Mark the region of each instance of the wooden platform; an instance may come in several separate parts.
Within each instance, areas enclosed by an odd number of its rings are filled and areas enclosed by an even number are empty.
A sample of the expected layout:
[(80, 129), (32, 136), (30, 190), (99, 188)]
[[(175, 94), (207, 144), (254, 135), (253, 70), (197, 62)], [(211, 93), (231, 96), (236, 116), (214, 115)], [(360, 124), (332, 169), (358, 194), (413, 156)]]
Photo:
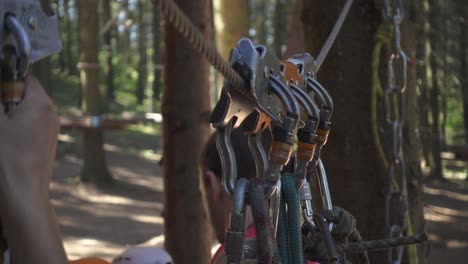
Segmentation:
[(453, 159), (458, 160), (468, 161), (468, 145), (449, 145), (446, 147), (446, 151), (453, 154)]
[(83, 130), (87, 129), (106, 130), (121, 130), (130, 125), (138, 124), (142, 124), (155, 123), (157, 124), (162, 122), (162, 115), (157, 113), (148, 113), (144, 116), (127, 116), (117, 117), (95, 116), (69, 117), (60, 117), (60, 123), (61, 129), (72, 129)]

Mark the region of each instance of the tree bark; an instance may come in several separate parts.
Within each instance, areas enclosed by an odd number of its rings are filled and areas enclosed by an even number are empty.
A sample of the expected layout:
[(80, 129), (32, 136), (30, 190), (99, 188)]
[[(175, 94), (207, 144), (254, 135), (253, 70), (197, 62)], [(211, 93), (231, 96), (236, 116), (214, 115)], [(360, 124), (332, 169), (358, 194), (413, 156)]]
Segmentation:
[(263, 45), (267, 45), (266, 44), (268, 33), (266, 22), (268, 17), (267, 14), (267, 0), (258, 0), (254, 1), (257, 3), (256, 9), (255, 11), (259, 14), (256, 20), (257, 36), (258, 42)]
[(289, 16), (288, 15), (290, 11), (290, 6), (292, 1), (286, 0), (276, 0), (275, 8), (274, 21), (274, 44), (273, 42), (274, 51), (278, 58), (282, 58), (283, 54), (283, 48), (286, 43), (288, 35)]
[[(405, 8), (406, 18), (402, 26), (402, 46), (408, 55), (408, 81), (406, 93), (407, 99), (407, 117), (403, 131), (404, 143), (403, 147), (405, 155), (407, 176), (408, 204), (411, 226), (414, 234), (425, 232), (425, 226), (423, 196), (423, 176), (421, 168), (421, 141), (419, 133), (419, 113), (417, 87), (417, 65), (418, 33), (421, 32), (421, 27), (424, 23), (423, 14), (418, 10), (422, 10), (421, 0), (414, 0), (412, 1), (405, 1)], [(417, 245), (417, 256), (420, 264), (426, 263), (426, 259), (428, 247), (424, 244)], [(402, 262), (408, 264), (408, 259)]]
[[(101, 95), (99, 89), (98, 52), (98, 1), (92, 0), (80, 0), (78, 3), (80, 10), (80, 24), (81, 48), (80, 61), (82, 65), (80, 72), (83, 98), (82, 105), (83, 112), (95, 116), (99, 116), (102, 110)], [(96, 129), (88, 129), (83, 131), (84, 139), (84, 158), (83, 167), (81, 173), (81, 180), (84, 182), (93, 182), (99, 184), (104, 184), (113, 180), (108, 170), (105, 155), (103, 148), (103, 136), (101, 131)]]
[[(114, 71), (113, 56), (113, 36), (114, 28), (110, 26), (104, 34), (104, 48), (106, 52), (107, 73), (106, 78), (106, 85), (107, 87), (106, 92), (106, 96), (108, 101), (114, 101), (115, 99)], [(105, 25), (114, 18), (112, 16), (111, 1), (104, 0), (106, 1), (102, 1), (103, 8), (104, 24)]]
[(305, 51), (304, 44), (305, 43), (304, 38), (304, 31), (303, 27), (304, 23), (302, 22), (303, 4), (303, 0), (296, 0), (291, 18), (290, 29), (289, 27), (287, 47), (285, 52), (283, 58), (288, 58), (295, 54), (301, 53)]
[(161, 70), (156, 65), (162, 65), (162, 57), (163, 51), (161, 43), (162, 42), (161, 31), (161, 20), (159, 10), (156, 4), (154, 3), (152, 30), (153, 30), (153, 64), (155, 65), (154, 70), (153, 91), (153, 100), (159, 100), (161, 92)]
[[(209, 65), (205, 59), (193, 49), (191, 45), (173, 29), (170, 24), (166, 22), (165, 33), (165, 88), (162, 109), (163, 118), (164, 158), (165, 210), (165, 247), (173, 257), (175, 263), (189, 263), (204, 264), (209, 263), (211, 242), (209, 219), (203, 199), (203, 187), (201, 183), (199, 167), (199, 159), (202, 147), (207, 139), (209, 132), (210, 99), (209, 92)], [(211, 39), (210, 0), (194, 0), (190, 1), (176, 0), (176, 2), (182, 10), (204, 35), (207, 39)]]
[(146, 10), (146, 0), (139, 0), (138, 3), (138, 52), (139, 56), (138, 69), (138, 77), (136, 90), (137, 104), (142, 105), (144, 101), (145, 96), (145, 92), (147, 85), (148, 73), (147, 62), (148, 64), (147, 47), (147, 38), (145, 14)]
[(73, 40), (72, 27), (72, 23), (70, 17), (70, 0), (64, 0), (64, 12), (65, 34), (65, 45), (64, 45), (66, 56), (66, 65), (68, 74), (75, 74), (77, 73), (76, 68), (76, 62), (74, 59), (72, 50)]
[(421, 129), (422, 151), (425, 162), (425, 166), (431, 168), (433, 167), (432, 149), (431, 128), (429, 119), (431, 111), (430, 106), (430, 90), (432, 86), (431, 80), (429, 79), (432, 74), (430, 64), (430, 25), (428, 15), (429, 17), (429, 9), (428, 0), (422, 0), (423, 20), (423, 25), (422, 27), (423, 31), (421, 37), (421, 46), (420, 50), (422, 53), (423, 62), (420, 75), (422, 79), (422, 86), (419, 99), (421, 112), (420, 116), (421, 124), (420, 131)]
[(465, 6), (467, 5), (460, 0), (459, 12), (461, 13), (459, 23), (461, 31), (460, 32), (460, 82), (463, 104), (463, 111), (464, 131), (464, 135), (465, 143), (468, 144), (468, 41), (467, 37), (468, 31), (467, 26), (468, 28), (468, 7)]
[(215, 25), (217, 49), (223, 57), (227, 60), (232, 49), (241, 38), (248, 36), (249, 25), (248, 14), (248, 0), (233, 1), (231, 0), (214, 0), (213, 2)]
[(438, 179), (443, 179), (442, 168), (442, 161), (440, 156), (441, 152), (440, 133), (440, 117), (439, 88), (440, 84), (439, 79), (440, 67), (437, 56), (439, 51), (440, 41), (437, 36), (440, 23), (440, 17), (439, 10), (440, 6), (438, 0), (429, 0), (430, 11), (429, 11), (431, 24), (430, 41), (430, 56), (429, 60), (432, 74), (431, 75), (430, 104), (431, 102), (432, 130), (432, 152), (433, 166), (431, 169), (431, 177)]
[[(113, 38), (114, 28), (110, 26), (104, 34), (104, 48), (106, 52), (107, 73), (106, 78), (106, 94), (107, 100), (111, 102), (115, 100), (115, 96), (114, 89), (115, 91), (114, 78), (114, 65), (113, 61), (114, 55), (114, 51), (112, 43)], [(112, 19), (112, 10), (111, 1), (104, 0), (106, 1), (102, 1), (102, 6), (104, 25), (108, 24)]]
[[(228, 60), (231, 51), (237, 44), (240, 39), (248, 36), (249, 26), (249, 4), (248, 0), (240, 0), (236, 1), (228, 0), (214, 0), (213, 3), (214, 23), (216, 47), (225, 60)], [(217, 73), (216, 86), (214, 90), (213, 99), (218, 100), (219, 96), (224, 79), (219, 73)]]
[[(382, 22), (380, 6), (375, 6), (373, 1), (355, 0), (352, 8), (345, 24), (333, 47), (318, 74), (318, 79), (329, 91), (334, 100), (335, 108), (333, 116), (333, 123), (328, 143), (323, 152), (323, 159), (328, 172), (332, 198), (335, 205), (343, 207), (352, 213), (357, 218), (357, 226), (365, 240), (388, 238), (388, 231), (385, 225), (385, 193), (388, 188), (388, 173), (381, 162), (376, 148), (372, 142), (372, 132), (370, 119), (371, 103), (371, 60), (375, 34), (378, 26)], [(342, 7), (342, 2), (313, 0), (304, 2), (303, 19), (304, 26), (306, 51), (314, 55), (318, 54), (329, 33), (329, 29), (333, 26)], [(409, 177), (420, 180), (420, 172), (416, 166), (418, 159), (417, 155), (418, 147), (416, 124), (412, 124), (405, 128), (408, 142), (405, 148), (409, 152), (408, 163), (413, 169)], [(369, 252), (370, 263), (388, 263), (388, 251), (383, 251)], [(414, 70), (412, 67), (408, 95), (409, 103), (415, 101)], [(412, 197), (420, 199), (420, 182), (410, 182)], [(404, 20), (406, 35), (414, 33), (412, 26), (406, 26), (409, 20)], [(421, 206), (419, 200), (411, 204), (417, 207), (416, 212), (421, 214)], [(404, 44), (407, 49), (411, 47), (410, 54), (414, 51), (413, 42), (409, 40), (411, 44)], [(399, 208), (392, 208), (391, 215), (395, 216), (399, 215)], [(417, 117), (410, 115), (411, 123)], [(421, 221), (420, 216), (414, 221)]]

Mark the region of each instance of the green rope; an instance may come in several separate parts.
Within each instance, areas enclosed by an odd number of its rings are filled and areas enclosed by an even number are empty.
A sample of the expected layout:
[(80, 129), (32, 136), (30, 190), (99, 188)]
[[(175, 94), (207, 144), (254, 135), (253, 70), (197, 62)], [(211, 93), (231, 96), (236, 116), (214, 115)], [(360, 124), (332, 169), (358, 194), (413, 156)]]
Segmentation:
[(392, 36), (392, 27), (387, 25), (381, 25), (378, 30), (375, 37), (375, 42), (374, 47), (372, 53), (372, 61), (371, 65), (372, 75), (372, 84), (370, 108), (371, 119), (370, 117), (371, 125), (371, 129), (375, 147), (376, 147), (378, 155), (383, 164), (386, 171), (389, 165), (385, 155), (378, 130), (377, 113), (377, 107), (378, 97), (382, 97), (383, 93), (379, 76), (379, 69), (381, 53), (383, 47), (389, 47)]
[[(296, 189), (295, 182), (295, 174), (287, 173), (281, 177), (281, 193), (282, 199), (281, 199), (279, 224), (278, 242), (283, 263), (303, 263), (304, 259), (303, 254), (302, 234), (301, 225), (301, 209), (299, 196)], [(283, 232), (287, 232), (287, 238), (285, 238)]]

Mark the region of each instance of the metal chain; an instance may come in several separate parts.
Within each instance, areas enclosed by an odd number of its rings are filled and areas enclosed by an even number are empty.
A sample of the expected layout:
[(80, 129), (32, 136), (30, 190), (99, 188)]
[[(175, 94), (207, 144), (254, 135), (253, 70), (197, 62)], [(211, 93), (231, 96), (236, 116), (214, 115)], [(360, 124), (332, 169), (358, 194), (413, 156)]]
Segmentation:
[[(391, 136), (391, 147), (389, 155), (388, 180), (388, 188), (386, 194), (385, 217), (385, 223), (388, 233), (388, 238), (393, 238), (402, 237), (406, 227), (408, 211), (408, 206), (406, 186), (406, 171), (403, 149), (403, 135), (402, 131), (406, 117), (406, 97), (405, 93), (407, 81), (407, 57), (401, 46), (401, 38), (400, 25), (404, 17), (403, 0), (384, 0), (385, 3), (383, 13), (387, 22), (393, 24), (393, 45), (391, 53), (388, 60), (388, 81), (385, 93), (385, 114)], [(390, 263), (395, 264), (401, 263), (403, 254), (403, 246), (398, 248), (389, 250), (389, 259)], [(400, 208), (399, 217), (394, 217), (391, 211), (396, 206)]]

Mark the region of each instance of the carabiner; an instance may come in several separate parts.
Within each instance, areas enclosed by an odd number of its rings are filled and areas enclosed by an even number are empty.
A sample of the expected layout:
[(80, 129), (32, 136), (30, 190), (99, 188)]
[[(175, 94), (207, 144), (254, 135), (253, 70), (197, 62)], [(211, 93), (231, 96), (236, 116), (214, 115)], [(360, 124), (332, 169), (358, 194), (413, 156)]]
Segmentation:
[(25, 88), (24, 81), (27, 69), (29, 65), (29, 60), (31, 52), (31, 42), (25, 29), (13, 14), (10, 14), (5, 17), (4, 26), (8, 37), (6, 43), (1, 47), (3, 54), (1, 69), (1, 77), (2, 101), (4, 105), (4, 109), (6, 113), (11, 112), (23, 99), (25, 92)]
[(230, 220), (229, 227), (226, 233), (226, 237), (225, 250), (227, 259), (227, 263), (232, 264), (240, 264), (244, 257), (245, 232), (246, 230), (246, 195), (248, 187), (248, 180), (244, 178), (240, 178), (237, 182), (234, 193), (233, 198), (233, 203)]

